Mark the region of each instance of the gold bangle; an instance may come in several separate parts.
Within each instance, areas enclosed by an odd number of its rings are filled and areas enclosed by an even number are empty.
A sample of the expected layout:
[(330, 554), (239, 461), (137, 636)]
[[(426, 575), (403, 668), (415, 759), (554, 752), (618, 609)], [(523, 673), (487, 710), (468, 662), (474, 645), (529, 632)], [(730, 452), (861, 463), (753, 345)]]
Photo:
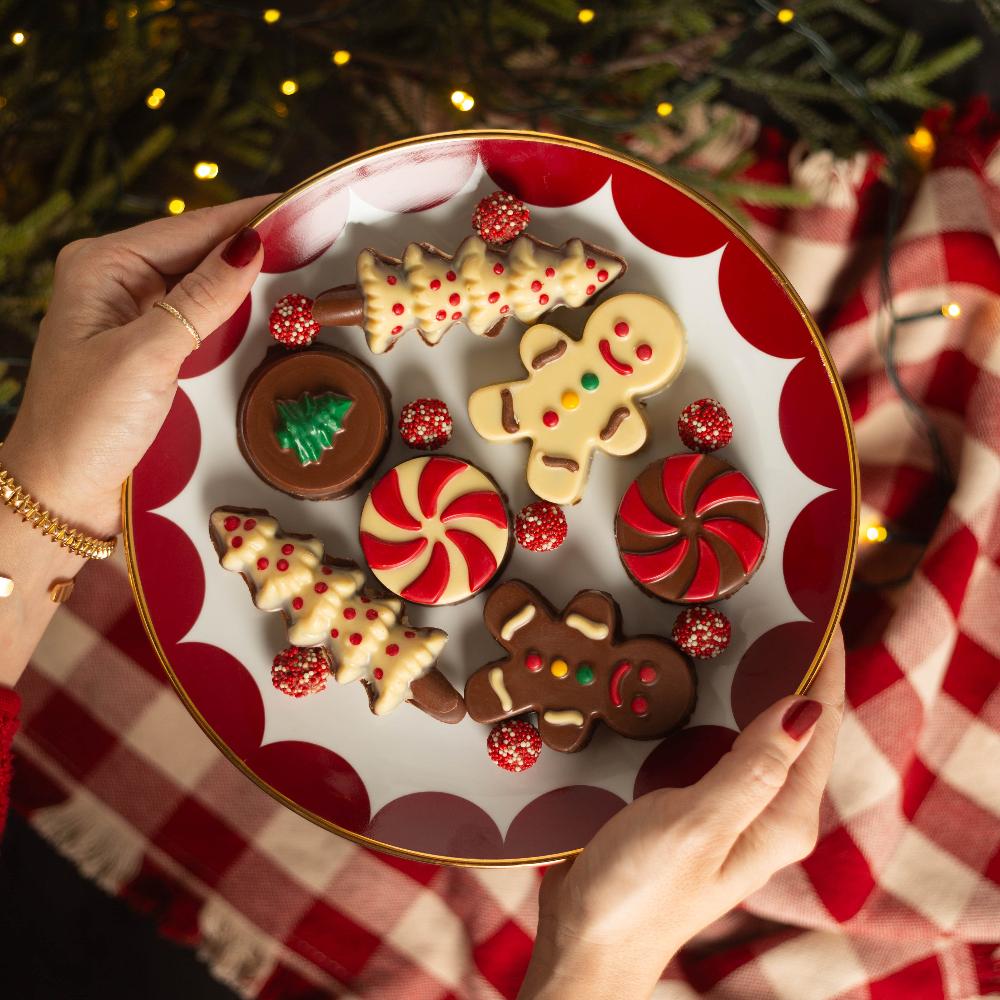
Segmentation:
[(117, 538), (103, 540), (88, 535), (70, 526), (40, 507), (39, 503), (20, 486), (0, 461), (0, 500), (34, 528), (62, 547), (83, 558), (101, 560), (108, 558), (116, 548)]

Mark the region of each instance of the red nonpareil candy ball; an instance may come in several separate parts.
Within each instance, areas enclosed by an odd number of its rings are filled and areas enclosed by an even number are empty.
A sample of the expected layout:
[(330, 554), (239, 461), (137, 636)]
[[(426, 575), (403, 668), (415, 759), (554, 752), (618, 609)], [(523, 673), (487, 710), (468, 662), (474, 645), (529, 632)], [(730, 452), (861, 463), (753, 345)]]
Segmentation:
[(311, 344), (320, 330), (320, 325), (313, 319), (312, 312), (313, 299), (297, 293), (290, 293), (277, 300), (269, 318), (269, 329), (272, 337), (287, 347), (294, 348), (307, 346)]
[(711, 659), (717, 657), (729, 646), (731, 639), (731, 624), (724, 614), (716, 609), (701, 605), (686, 608), (680, 613), (675, 621), (672, 632), (672, 638), (681, 649), (693, 658), (702, 659)]
[(520, 772), (530, 769), (539, 758), (543, 746), (538, 730), (527, 721), (504, 721), (494, 725), (487, 738), (487, 746), (490, 759), (502, 769), (512, 772)]
[(429, 451), (436, 450), (448, 443), (453, 431), (453, 422), (447, 406), (442, 400), (434, 398), (420, 398), (404, 405), (400, 412), (398, 426), (401, 436), (408, 446), (415, 449)]
[(726, 410), (719, 401), (711, 398), (702, 398), (690, 404), (684, 408), (678, 420), (678, 431), (681, 439), (685, 446), (692, 450), (703, 452), (710, 452), (724, 447), (731, 442), (733, 434), (733, 422)]
[(472, 226), (485, 242), (492, 245), (500, 245), (511, 241), (523, 232), (530, 220), (530, 211), (524, 203), (507, 192), (497, 191), (479, 201), (472, 219)]
[(279, 652), (272, 663), (272, 682), (275, 688), (284, 694), (297, 698), (319, 692), (325, 689), (331, 666), (329, 656), (323, 647), (299, 647), (291, 646)]
[(566, 539), (568, 530), (565, 515), (560, 507), (548, 501), (536, 501), (524, 507), (517, 515), (515, 525), (515, 537), (517, 542), (528, 551), (537, 552), (550, 551), (558, 548)]

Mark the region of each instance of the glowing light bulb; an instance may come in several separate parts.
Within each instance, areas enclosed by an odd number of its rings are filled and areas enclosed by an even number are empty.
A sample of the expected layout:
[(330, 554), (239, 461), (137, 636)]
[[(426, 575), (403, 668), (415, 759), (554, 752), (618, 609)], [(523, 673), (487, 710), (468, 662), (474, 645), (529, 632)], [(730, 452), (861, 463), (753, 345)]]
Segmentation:
[(148, 93), (145, 104), (151, 109), (158, 109), (162, 104), (166, 96), (165, 90), (160, 87), (156, 87)]
[(137, 17), (139, 13), (139, 9), (138, 4), (132, 3), (128, 5), (126, 11), (126, 15), (129, 19), (133, 19)]
[(775, 16), (779, 23), (784, 24), (788, 24), (794, 20), (795, 16), (794, 10), (787, 8), (782, 8), (777, 11)]
[(883, 542), (887, 539), (888, 535), (887, 529), (881, 524), (872, 524), (865, 530), (864, 537), (870, 542), (875, 543), (879, 543)]
[(333, 52), (331, 56), (331, 59), (334, 64), (338, 66), (345, 66), (351, 59), (351, 54), (348, 50), (340, 49)]
[(219, 167), (217, 163), (208, 161), (200, 161), (194, 165), (193, 170), (195, 177), (201, 180), (213, 179), (219, 174)]
[(27, 41), (27, 33), (16, 29), (10, 36), (11, 42), (16, 46), (21, 46)]
[(942, 306), (941, 311), (946, 318), (955, 319), (961, 316), (962, 310), (960, 305), (956, 302), (952, 301)]
[(272, 106), (274, 112), (278, 117), (283, 118), (287, 117), (289, 113), (288, 105), (281, 101), (275, 101)]
[(282, 81), (280, 85), (280, 89), (283, 94), (287, 96), (291, 96), (298, 92), (299, 86), (296, 80), (290, 78)]
[(468, 112), (475, 106), (475, 99), (469, 94), (463, 90), (454, 90), (450, 96), (451, 102), (459, 111)]
[(930, 157), (934, 152), (936, 148), (936, 142), (933, 134), (929, 129), (924, 126), (919, 126), (908, 136), (906, 141), (909, 148), (913, 153), (921, 157)]
[(578, 21), (582, 24), (588, 24), (593, 21), (596, 15), (594, 10), (589, 8), (581, 8), (577, 14)]
[(184, 212), (186, 205), (185, 201), (177, 196), (168, 200), (166, 207), (168, 212), (172, 215), (178, 215)]
[(263, 11), (262, 18), (266, 24), (276, 24), (281, 18), (282, 14), (280, 10), (275, 8), (268, 8)]
[(668, 101), (662, 101), (657, 104), (656, 109), (657, 115), (661, 117), (667, 117), (673, 113), (674, 109), (674, 105)]

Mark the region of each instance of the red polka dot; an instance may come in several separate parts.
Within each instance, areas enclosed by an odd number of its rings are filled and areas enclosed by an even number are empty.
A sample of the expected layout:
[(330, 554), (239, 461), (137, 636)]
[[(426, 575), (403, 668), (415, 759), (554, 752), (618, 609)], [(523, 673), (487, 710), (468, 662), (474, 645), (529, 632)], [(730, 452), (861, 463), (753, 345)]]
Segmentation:
[(435, 278), (430, 281), (429, 286), (430, 290), (436, 290), (440, 288), (441, 284), (440, 279)]
[(343, 617), (347, 620), (352, 620), (356, 617), (357, 613), (356, 609), (352, 607), (346, 607), (343, 612)]
[(538, 280), (534, 280), (531, 284), (531, 290), (536, 292), (540, 290), (542, 286), (542, 282)]
[(555, 276), (555, 269), (551, 267), (547, 267), (544, 272), (546, 277), (550, 278)]
[(607, 270), (601, 269), (597, 274), (598, 281), (603, 282), (607, 280), (609, 276)]
[(412, 639), (416, 637), (416, 633), (411, 630), (406, 630), (404, 633), (405, 638)]
[(373, 671), (373, 676), (375, 680), (379, 681), (383, 679), (384, 675), (384, 671), (380, 668), (375, 668)]
[(256, 520), (252, 518), (248, 518), (243, 525), (244, 530), (248, 531), (252, 530), (256, 525)]
[(324, 593), (328, 590), (328, 586), (325, 582), (322, 581), (315, 583), (314, 588), (315, 592), (320, 594)]
[(226, 531), (232, 531), (239, 527), (240, 523), (240, 519), (235, 516), (228, 516), (224, 522), (224, 527)]
[(392, 310), (395, 315), (400, 315), (406, 310), (402, 303), (397, 302), (392, 305)]
[(448, 281), (452, 282), (456, 280), (456, 275), (454, 271), (449, 270), (446, 274), (446, 277)]
[(489, 294), (488, 299), (489, 303), (494, 303), (498, 301), (500, 297), (500, 292), (494, 291)]
[(445, 320), (447, 317), (447, 312), (443, 309), (441, 309), (436, 312), (436, 319), (439, 321)]
[(588, 269), (592, 269), (596, 267), (596, 261), (592, 258), (588, 258), (586, 261), (586, 266)]
[(258, 570), (262, 571), (267, 569), (269, 565), (269, 561), (266, 557), (262, 557), (257, 560), (257, 566)]
[(303, 607), (304, 603), (303, 599), (297, 596), (292, 599), (292, 606), (294, 610), (299, 610)]
[(637, 358), (642, 361), (649, 361), (653, 354), (652, 346), (646, 344), (640, 344), (636, 349), (635, 353)]
[(552, 428), (558, 425), (559, 419), (558, 414), (551, 410), (549, 410), (544, 412), (542, 419), (545, 426)]
[(549, 296), (543, 293), (539, 297), (539, 302), (542, 306), (549, 302)]
[(277, 571), (283, 572), (287, 570), (289, 565), (287, 560), (283, 559), (279, 559), (276, 564)]
[(339, 636), (339, 631), (337, 628), (333, 628), (330, 630), (330, 634), (332, 638), (338, 638)]
[(624, 337), (628, 336), (630, 329), (629, 324), (623, 321), (621, 321), (615, 324), (614, 329), (615, 334), (620, 337)]
[(509, 312), (509, 305), (504, 304), (499, 310), (501, 314), (505, 314)]
[(641, 716), (648, 714), (649, 708), (649, 703), (647, 698), (641, 695), (636, 695), (631, 702), (631, 709), (634, 714)]
[(332, 570), (329, 566), (323, 565), (321, 571), (324, 575), (332, 575)]
[(390, 656), (394, 656), (398, 655), (399, 651), (399, 646), (395, 643), (391, 643), (385, 647), (385, 651), (386, 655)]
[(353, 645), (359, 645), (362, 641), (362, 637), (360, 633), (351, 633), (349, 637), (349, 642)]
[(231, 544), (233, 548), (238, 548), (242, 546), (243, 542), (242, 536), (234, 536), (231, 540)]
[(642, 683), (649, 684), (653, 682), (656, 679), (657, 675), (656, 669), (650, 665), (644, 665), (639, 672), (639, 678)]
[(395, 336), (401, 333), (403, 329), (402, 325), (397, 325), (392, 328), (391, 334)]
[(586, 287), (586, 293), (589, 295), (593, 295), (596, 290), (596, 285), (591, 284)]
[(457, 320), (461, 319), (462, 315), (462, 311), (457, 311), (452, 314), (452, 320)]
[(498, 262), (494, 266), (493, 270), (496, 275), (502, 275), (504, 272), (504, 268), (503, 264)]
[(537, 672), (541, 670), (543, 665), (543, 661), (541, 655), (536, 652), (529, 652), (525, 658), (525, 665), (531, 672)]
[(293, 553), (294, 549), (294, 544), (286, 544), (282, 546), (281, 552), (285, 555), (289, 555)]
[(392, 286), (397, 283), (397, 279), (394, 275), (389, 275), (386, 280), (388, 285)]
[(461, 297), (459, 293), (452, 293), (449, 297), (449, 305), (455, 306), (459, 304), (461, 300)]
[(378, 618), (378, 612), (374, 609), (369, 609), (366, 613), (366, 618), (369, 620), (374, 620)]

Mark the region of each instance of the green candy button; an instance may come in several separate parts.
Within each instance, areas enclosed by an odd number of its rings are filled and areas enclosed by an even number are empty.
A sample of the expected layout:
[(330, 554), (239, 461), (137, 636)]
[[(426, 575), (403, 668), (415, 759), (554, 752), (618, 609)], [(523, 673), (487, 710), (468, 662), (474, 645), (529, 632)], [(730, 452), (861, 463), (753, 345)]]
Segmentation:
[(599, 378), (594, 372), (587, 372), (582, 376), (581, 381), (582, 387), (586, 390), (591, 391), (595, 390), (599, 385)]
[(594, 682), (595, 676), (592, 667), (586, 664), (582, 664), (577, 669), (575, 675), (576, 681), (582, 685), (589, 685)]

